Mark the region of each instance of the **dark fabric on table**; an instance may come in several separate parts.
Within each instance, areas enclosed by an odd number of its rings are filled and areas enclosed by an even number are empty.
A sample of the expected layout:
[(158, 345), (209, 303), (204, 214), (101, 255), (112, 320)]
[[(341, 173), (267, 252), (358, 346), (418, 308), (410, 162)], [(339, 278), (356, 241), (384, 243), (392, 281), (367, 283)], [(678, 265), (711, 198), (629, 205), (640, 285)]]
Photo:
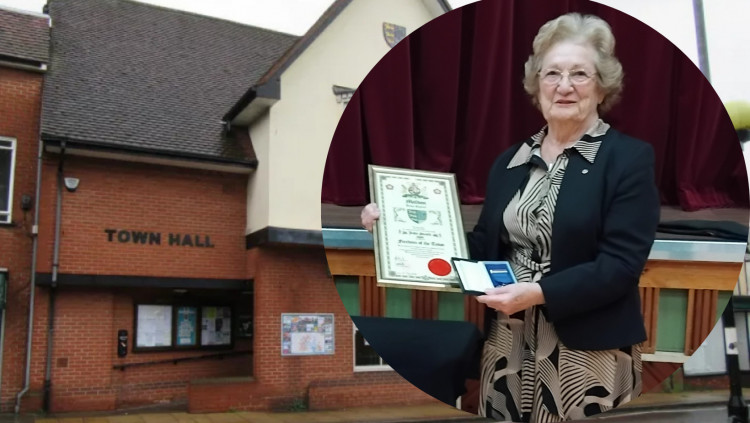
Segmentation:
[(748, 236), (748, 226), (732, 221), (690, 220), (682, 220), (678, 221), (673, 221), (661, 222), (657, 228), (657, 232), (684, 235), (688, 235), (698, 237), (708, 237), (717, 238), (725, 240), (747, 242)]
[(362, 317), (352, 316), (352, 321), (383, 360), (408, 381), (426, 393), (450, 405), (454, 405), (457, 398), (466, 392), (465, 383), (466, 379), (479, 379), (479, 364), (482, 342), (481, 334), (475, 325), (468, 322), (390, 318)]
[(368, 74), (345, 109), (331, 143), (322, 186), (322, 202), (344, 205), (364, 205), (368, 200), (367, 164), (456, 173), (461, 203), (476, 204), (484, 202), (488, 172), (495, 158), (513, 144), (535, 133), (544, 123), (541, 113), (533, 107), (521, 84), (525, 62), (531, 53), (532, 39), (543, 23), (569, 11), (597, 14), (610, 24), (617, 41), (617, 53), (625, 72), (623, 100), (602, 117), (615, 128), (654, 146), (656, 179), (663, 205), (678, 205), (685, 210), (748, 206), (748, 181), (737, 135), (719, 97), (694, 64), (679, 49), (653, 29), (626, 14), (595, 2), (580, 0), (509, 0), (476, 2), (434, 19), (400, 42)]

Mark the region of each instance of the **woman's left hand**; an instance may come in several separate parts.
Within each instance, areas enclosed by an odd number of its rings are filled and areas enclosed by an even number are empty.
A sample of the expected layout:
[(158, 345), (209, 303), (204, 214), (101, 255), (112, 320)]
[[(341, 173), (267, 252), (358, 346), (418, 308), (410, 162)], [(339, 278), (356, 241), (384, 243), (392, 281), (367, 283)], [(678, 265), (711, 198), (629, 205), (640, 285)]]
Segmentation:
[(478, 302), (483, 303), (492, 308), (508, 315), (527, 309), (535, 305), (545, 304), (543, 292), (539, 284), (535, 283), (517, 283), (502, 287), (489, 289), (485, 291), (486, 295), (476, 297)]

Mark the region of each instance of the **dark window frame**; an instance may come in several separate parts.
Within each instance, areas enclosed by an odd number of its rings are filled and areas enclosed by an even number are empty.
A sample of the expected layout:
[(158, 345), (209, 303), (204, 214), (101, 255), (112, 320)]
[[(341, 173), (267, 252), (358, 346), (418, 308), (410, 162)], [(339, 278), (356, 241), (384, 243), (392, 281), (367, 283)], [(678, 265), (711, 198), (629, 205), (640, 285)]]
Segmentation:
[(0, 150), (10, 150), (10, 160), (9, 177), (7, 181), (8, 187), (7, 210), (0, 210), (0, 225), (5, 225), (12, 224), (13, 206), (13, 197), (15, 174), (15, 164), (17, 155), (18, 143), (16, 138), (4, 136), (0, 136)]
[[(235, 329), (236, 310), (231, 304), (221, 303), (179, 302), (138, 301), (134, 303), (132, 353), (193, 351), (218, 350), (229, 350), (234, 349), (236, 332)], [(171, 346), (140, 346), (137, 344), (138, 336), (138, 320), (139, 306), (167, 306), (171, 308), (171, 318), (170, 333)], [(203, 311), (205, 307), (228, 308), (230, 313), (229, 336), (230, 341), (228, 344), (212, 345), (203, 345), (203, 331), (202, 327)], [(177, 318), (178, 309), (182, 307), (190, 307), (196, 309), (196, 343), (192, 345), (177, 346), (178, 323)]]
[(365, 343), (367, 341), (355, 325), (353, 325), (352, 339), (353, 345), (353, 370), (355, 373), (368, 372), (393, 371), (393, 368), (384, 361), (371, 346), (365, 345), (363, 346), (370, 349), (377, 355), (379, 362), (376, 364), (357, 364), (357, 357), (358, 346), (357, 337), (358, 334)]

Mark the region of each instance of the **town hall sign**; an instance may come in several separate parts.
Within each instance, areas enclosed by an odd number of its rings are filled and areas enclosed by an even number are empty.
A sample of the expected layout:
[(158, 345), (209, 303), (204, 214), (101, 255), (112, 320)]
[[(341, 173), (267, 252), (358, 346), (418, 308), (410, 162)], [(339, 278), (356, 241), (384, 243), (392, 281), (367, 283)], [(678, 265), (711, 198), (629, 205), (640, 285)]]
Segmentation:
[[(129, 230), (105, 229), (104, 231), (107, 235), (108, 242), (129, 243), (147, 245), (162, 245), (162, 233), (156, 232)], [(164, 238), (168, 246), (183, 246), (205, 248), (214, 248), (215, 246), (211, 241), (209, 235), (171, 233), (168, 233)]]

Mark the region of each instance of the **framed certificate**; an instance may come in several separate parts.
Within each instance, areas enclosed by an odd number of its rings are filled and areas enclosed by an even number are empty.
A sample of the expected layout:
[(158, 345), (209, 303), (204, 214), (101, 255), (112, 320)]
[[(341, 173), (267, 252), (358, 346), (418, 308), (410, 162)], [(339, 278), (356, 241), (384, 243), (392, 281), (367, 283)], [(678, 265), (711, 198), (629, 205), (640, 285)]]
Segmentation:
[(378, 204), (381, 214), (373, 230), (376, 271), (378, 285), (404, 288), (461, 292), (457, 276), (451, 264), (451, 257), (469, 257), (467, 248), (454, 174), (402, 169), (368, 165), (371, 200)]

